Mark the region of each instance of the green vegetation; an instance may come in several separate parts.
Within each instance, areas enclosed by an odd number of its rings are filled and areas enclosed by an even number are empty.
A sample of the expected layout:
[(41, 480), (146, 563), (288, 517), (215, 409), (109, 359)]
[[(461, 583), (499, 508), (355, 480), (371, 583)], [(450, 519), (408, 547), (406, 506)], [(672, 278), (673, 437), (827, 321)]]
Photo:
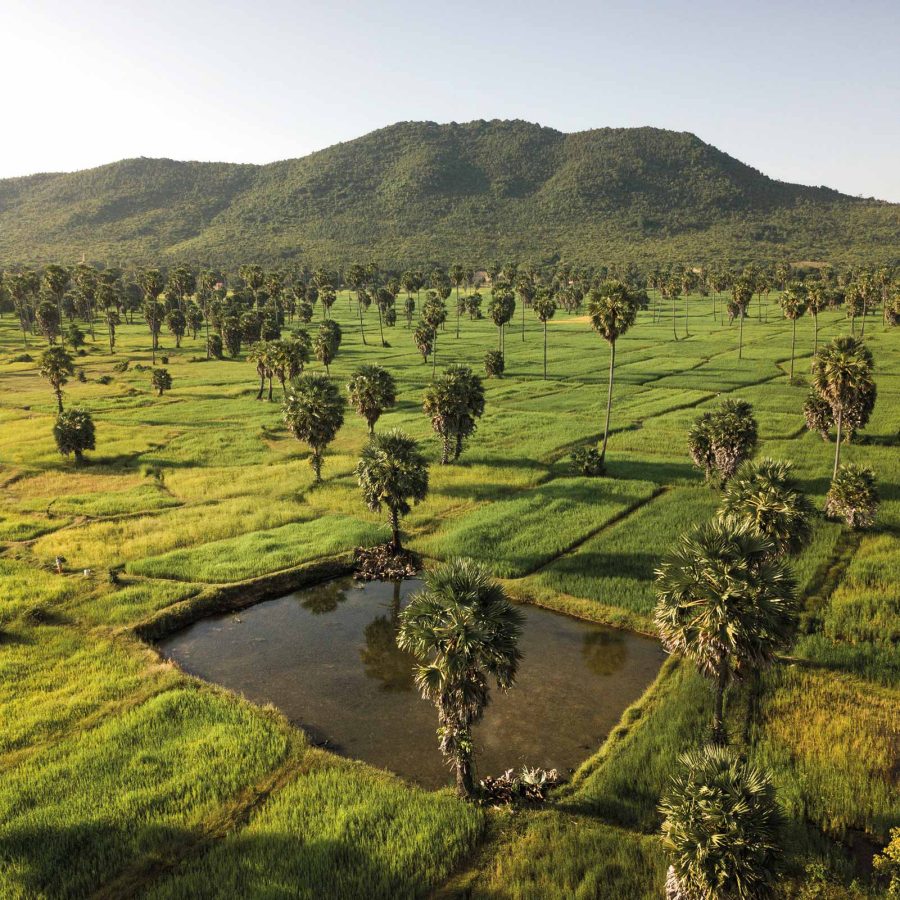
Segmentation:
[[(393, 377), (396, 398), (381, 409), (376, 436), (401, 428), (429, 464), (428, 494), (403, 517), (404, 546), (438, 562), (465, 555), (483, 563), (510, 595), (601, 622), (653, 631), (655, 571), (680, 534), (713, 519), (722, 506), (735, 519), (755, 507), (758, 531), (780, 540), (798, 589), (799, 633), (763, 673), (738, 679), (724, 691), (723, 713), (731, 747), (771, 777), (784, 818), (784, 872), (775, 889), (785, 899), (827, 883), (835, 896), (877, 896), (866, 863), (898, 821), (896, 749), (900, 624), (900, 509), (896, 409), (900, 400), (900, 353), (888, 318), (868, 309), (864, 341), (873, 356), (877, 401), (841, 445), (841, 463), (872, 469), (881, 503), (871, 528), (858, 532), (823, 516), (836, 449), (804, 425), (811, 353), (852, 327), (841, 304), (797, 319), (793, 384), (789, 378), (793, 326), (781, 313), (780, 291), (754, 293), (738, 359), (738, 323), (728, 326), (725, 286), (706, 295), (680, 272), (673, 340), (671, 271), (653, 275), (633, 326), (617, 338), (613, 408), (603, 477), (580, 474), (572, 455), (603, 440), (610, 360), (576, 294), (611, 274), (533, 273), (534, 303), (551, 288), (557, 309), (550, 319), (516, 313), (505, 326), (505, 372), (468, 397), (465, 452), (451, 465), (438, 465), (446, 442), (422, 404), (433, 375), (414, 339), (415, 316), (390, 323), (393, 308), (377, 294), (391, 279), (365, 274), (359, 288), (373, 299), (368, 309), (329, 272), (308, 273), (273, 295), (272, 275), (264, 268), (222, 289), (208, 272), (182, 295), (175, 269), (160, 275), (165, 312), (184, 304), (185, 334), (148, 329), (131, 277), (116, 280), (114, 342), (99, 298), (93, 316), (76, 314), (85, 343), (64, 391), (65, 410), (87, 409), (96, 425), (94, 448), (79, 467), (59, 455), (53, 434), (58, 398), (39, 371), (46, 344), (30, 300), (0, 317), (0, 720), (6, 723), (0, 741), (0, 893), (14, 897), (108, 895), (176, 897), (358, 894), (387, 897), (458, 891), (476, 897), (660, 897), (667, 877), (659, 805), (687, 753), (709, 732), (715, 692), (688, 660), (670, 659), (650, 688), (544, 808), (506, 813), (462, 803), (450, 790), (428, 793), (371, 768), (313, 748), (281, 716), (186, 676), (137, 638), (221, 606), (251, 579), (279, 578), (278, 584), (341, 567), (355, 546), (383, 543), (391, 536), (386, 511), (369, 509), (355, 470), (369, 436), (367, 415), (349, 415), (322, 446), (322, 482), (310, 466), (311, 451), (282, 422), (280, 403), (256, 402), (260, 377), (246, 358), (253, 343), (291, 340), (306, 303), (336, 352), (306, 360), (302, 377), (327, 374), (341, 408), (352, 374), (379, 365)], [(687, 435), (698, 417), (721, 408), (723, 399), (751, 404), (756, 426), (754, 458), (719, 490), (692, 463)], [(464, 278), (459, 339), (452, 318), (439, 328), (436, 380), (454, 363), (478, 373), (499, 340), (485, 285), (480, 308)], [(173, 386), (158, 398), (148, 389), (154, 354), (167, 356)], [(430, 279), (402, 278), (420, 312)], [(57, 339), (69, 333), (71, 310), (64, 292)], [(3, 302), (14, 301), (22, 273), (14, 274)], [(809, 540), (799, 540), (798, 514), (809, 518)], [(793, 463), (789, 471), (760, 464), (761, 457)], [(792, 506), (798, 493), (812, 501), (813, 512)], [(219, 337), (226, 358), (206, 350)], [(193, 332), (191, 303), (204, 315)]]
[(299, 254), (320, 264), (343, 265), (374, 258), (397, 267), (451, 257), (482, 266), (486, 260), (516, 257), (535, 263), (554, 258), (581, 265), (617, 258), (649, 263), (662, 259), (727, 260), (792, 259), (888, 262), (897, 260), (898, 205), (849, 197), (829, 189), (776, 182), (688, 133), (649, 128), (601, 128), (570, 135), (523, 121), (493, 121), (441, 125), (429, 122), (402, 122), (305, 157), (259, 166), (133, 158), (82, 172), (0, 180), (0, 259), (32, 264), (82, 256), (119, 263), (189, 260), (200, 264), (236, 267), (249, 258), (275, 264)]

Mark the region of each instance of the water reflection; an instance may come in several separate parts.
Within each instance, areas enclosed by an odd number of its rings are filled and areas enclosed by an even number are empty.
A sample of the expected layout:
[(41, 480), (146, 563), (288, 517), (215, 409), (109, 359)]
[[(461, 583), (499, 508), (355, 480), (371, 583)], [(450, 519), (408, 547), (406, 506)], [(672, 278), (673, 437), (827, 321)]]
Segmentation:
[(628, 655), (628, 645), (623, 632), (617, 631), (596, 630), (585, 633), (582, 642), (581, 652), (586, 664), (590, 671), (599, 676), (606, 676), (611, 675), (623, 668), (627, 661)]
[[(421, 582), (354, 584), (350, 579), (341, 579), (246, 609), (237, 617), (229, 615), (204, 620), (165, 641), (160, 649), (190, 672), (233, 689), (258, 702), (272, 702), (313, 737), (339, 752), (365, 760), (431, 787), (449, 783), (450, 777), (437, 747), (435, 707), (420, 698), (414, 684), (414, 659), (395, 646), (399, 612)], [(479, 751), (476, 763), (481, 774), (527, 764), (571, 770), (598, 746), (628, 704), (636, 699), (655, 675), (664, 656), (656, 641), (601, 627), (525, 605), (525, 625), (520, 643), (523, 656), (517, 684), (507, 695), (492, 690), (492, 701), (474, 734)]]

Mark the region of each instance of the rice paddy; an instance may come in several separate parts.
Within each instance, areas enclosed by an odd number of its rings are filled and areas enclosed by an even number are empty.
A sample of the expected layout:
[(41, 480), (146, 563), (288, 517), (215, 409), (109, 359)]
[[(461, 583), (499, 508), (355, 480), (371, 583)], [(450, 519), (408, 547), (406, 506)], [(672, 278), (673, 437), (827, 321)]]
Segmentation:
[[(202, 341), (163, 342), (174, 387), (161, 398), (149, 389), (150, 337), (143, 323), (120, 326), (113, 356), (100, 332), (76, 361), (85, 378), (66, 385), (64, 401), (93, 411), (98, 443), (83, 467), (59, 457), (51, 434), (56, 399), (34, 364), (10, 361), (25, 349), (14, 321), (0, 318), (0, 825), (0, 895), (14, 897), (370, 896), (581, 897), (659, 897), (665, 875), (657, 803), (678, 758), (709, 725), (712, 690), (686, 663), (672, 661), (547, 808), (517, 814), (474, 808), (445, 791), (427, 792), (371, 767), (314, 748), (281, 715), (184, 675), (136, 636), (144, 623), (177, 609), (182, 617), (236, 583), (339, 562), (356, 546), (386, 540), (387, 522), (365, 508), (352, 471), (367, 430), (352, 410), (325, 456), (322, 485), (314, 486), (307, 450), (282, 427), (279, 404), (256, 400), (256, 369), (244, 359), (206, 361)], [(714, 513), (719, 499), (687, 457), (686, 434), (694, 418), (725, 395), (752, 401), (760, 426), (760, 454), (791, 460), (818, 511), (828, 488), (834, 446), (805, 431), (802, 410), (812, 343), (812, 323), (798, 323), (797, 383), (789, 384), (790, 329), (771, 304), (767, 321), (746, 320), (743, 359), (737, 359), (737, 329), (714, 320), (711, 300), (691, 298), (691, 337), (673, 342), (670, 318), (656, 322), (650, 309), (619, 342), (607, 478), (582, 478), (571, 465), (572, 449), (598, 440), (605, 408), (608, 348), (581, 317), (558, 313), (549, 326), (549, 378), (541, 378), (542, 328), (531, 313), (508, 328), (506, 376), (486, 381), (486, 412), (456, 465), (439, 466), (439, 442), (420, 406), (430, 374), (403, 322), (385, 331), (388, 347), (381, 347), (372, 310), (364, 346), (348, 295), (340, 294), (333, 309), (345, 337), (331, 371), (340, 384), (363, 362), (385, 365), (398, 380), (398, 402), (377, 428), (401, 427), (420, 440), (432, 464), (430, 496), (404, 520), (406, 543), (432, 561), (465, 554), (484, 561), (516, 597), (600, 622), (652, 632), (653, 573), (659, 558), (680, 532)], [(897, 757), (900, 744), (900, 595), (900, 346), (897, 333), (870, 322), (865, 336), (875, 358), (878, 399), (869, 427), (841, 455), (876, 469), (882, 501), (875, 529), (859, 535), (818, 517), (810, 545), (794, 563), (804, 602), (803, 630), (791, 652), (756, 684), (739, 684), (726, 698), (730, 728), (750, 756), (770, 767), (790, 826), (784, 896), (797, 896), (808, 866), (822, 866), (846, 891), (853, 877), (868, 891), (866, 860), (900, 818)], [(480, 371), (498, 336), (490, 320), (463, 320), (459, 340), (449, 324), (438, 340), (437, 367), (464, 361)], [(842, 313), (821, 314), (820, 342), (847, 330)]]

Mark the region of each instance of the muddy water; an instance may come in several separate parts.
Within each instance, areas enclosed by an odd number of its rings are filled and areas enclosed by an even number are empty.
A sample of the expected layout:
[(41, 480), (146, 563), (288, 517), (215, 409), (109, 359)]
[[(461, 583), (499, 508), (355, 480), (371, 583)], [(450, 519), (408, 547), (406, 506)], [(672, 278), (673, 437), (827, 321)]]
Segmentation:
[[(318, 742), (337, 752), (392, 771), (430, 788), (451, 782), (437, 746), (435, 707), (420, 698), (413, 683), (413, 659), (396, 647), (397, 617), (408, 597), (422, 586), (420, 581), (355, 583), (350, 579), (339, 579), (231, 614), (203, 620), (164, 641), (159, 648), (186, 671), (239, 692), (253, 701), (273, 704)], [(556, 768), (567, 774), (595, 750), (629, 704), (638, 698), (655, 676), (664, 658), (658, 642), (524, 605), (525, 624), (520, 644), (523, 655), (516, 687), (504, 695), (493, 686), (490, 706), (474, 733), (479, 774), (494, 774), (524, 765)]]

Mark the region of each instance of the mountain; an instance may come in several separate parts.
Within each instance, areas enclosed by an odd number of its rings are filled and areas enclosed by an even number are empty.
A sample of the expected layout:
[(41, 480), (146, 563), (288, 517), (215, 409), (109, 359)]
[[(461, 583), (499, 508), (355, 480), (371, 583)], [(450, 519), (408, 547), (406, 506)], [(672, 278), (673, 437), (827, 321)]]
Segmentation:
[(900, 205), (855, 198), (824, 188), (778, 182), (687, 133), (650, 128), (599, 129), (569, 134), (526, 122), (494, 120), (462, 124), (400, 123), (309, 155), (261, 166), (135, 158), (85, 171), (0, 180), (0, 264), (80, 261), (127, 263), (184, 261), (229, 266), (250, 260), (271, 263), (296, 259), (314, 265), (376, 260), (387, 266), (456, 260), (476, 265), (495, 260), (596, 262), (735, 261), (776, 259), (883, 262), (900, 260)]

